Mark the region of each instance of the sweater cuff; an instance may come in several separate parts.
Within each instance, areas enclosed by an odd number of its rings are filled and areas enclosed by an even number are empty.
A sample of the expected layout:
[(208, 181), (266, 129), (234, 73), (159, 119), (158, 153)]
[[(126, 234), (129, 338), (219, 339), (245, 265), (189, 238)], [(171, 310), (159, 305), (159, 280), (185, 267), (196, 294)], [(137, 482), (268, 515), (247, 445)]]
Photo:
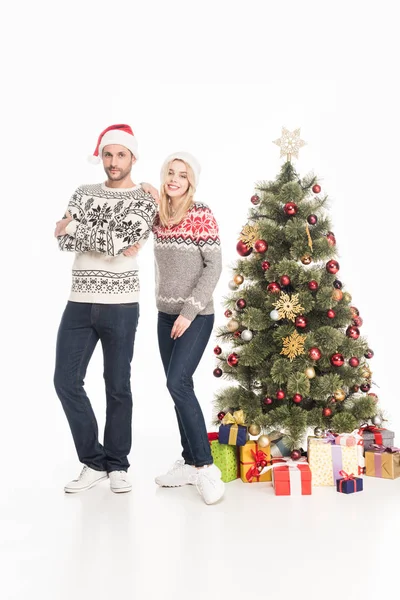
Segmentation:
[(68, 235), (73, 236), (75, 235), (78, 224), (79, 223), (75, 220), (73, 220), (66, 226), (65, 230)]
[(191, 304), (185, 304), (181, 310), (180, 315), (186, 318), (192, 322), (194, 320), (198, 313), (198, 311), (194, 305), (190, 303)]

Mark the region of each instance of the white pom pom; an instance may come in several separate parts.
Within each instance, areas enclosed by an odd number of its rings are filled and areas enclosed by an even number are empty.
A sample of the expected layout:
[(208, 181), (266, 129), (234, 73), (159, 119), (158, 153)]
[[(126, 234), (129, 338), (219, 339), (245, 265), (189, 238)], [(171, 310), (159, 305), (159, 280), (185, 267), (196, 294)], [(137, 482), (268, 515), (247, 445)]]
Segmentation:
[(88, 158), (88, 162), (92, 164), (92, 165), (96, 165), (100, 163), (101, 161), (99, 156), (89, 155)]

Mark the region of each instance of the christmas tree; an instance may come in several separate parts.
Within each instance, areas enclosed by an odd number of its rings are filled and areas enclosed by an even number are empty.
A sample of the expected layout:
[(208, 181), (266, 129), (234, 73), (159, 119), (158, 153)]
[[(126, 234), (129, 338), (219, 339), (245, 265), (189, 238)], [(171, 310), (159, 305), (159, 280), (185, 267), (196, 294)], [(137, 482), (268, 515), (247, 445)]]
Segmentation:
[(328, 198), (313, 174), (300, 179), (291, 161), (304, 143), (300, 138), (300, 129), (293, 132), (283, 129), (282, 138), (276, 141), (286, 159), (275, 182), (258, 182), (246, 224), (243, 228), (236, 249), (240, 256), (233, 268), (233, 276), (229, 286), (232, 292), (225, 300), (227, 324), (218, 331), (219, 342), (214, 350), (218, 363), (213, 375), (229, 379), (232, 383), (216, 393), (215, 403), (219, 422), (228, 411), (243, 410), (250, 433), (256, 435), (277, 430), (285, 434), (290, 449), (299, 449), (309, 427), (341, 433), (350, 432), (372, 419), (378, 426), (380, 422), (377, 394), (371, 392), (372, 374), (368, 361), (374, 354), (360, 333), (362, 322), (358, 309), (352, 305), (352, 297), (340, 280), (335, 237), (327, 212)]

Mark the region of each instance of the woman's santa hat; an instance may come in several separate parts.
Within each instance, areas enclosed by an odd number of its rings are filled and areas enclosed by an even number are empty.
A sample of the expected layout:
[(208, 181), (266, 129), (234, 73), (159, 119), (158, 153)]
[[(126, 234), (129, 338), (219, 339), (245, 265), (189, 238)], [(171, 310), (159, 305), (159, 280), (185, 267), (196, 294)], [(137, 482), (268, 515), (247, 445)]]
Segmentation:
[(175, 160), (179, 160), (183, 161), (191, 167), (194, 175), (195, 180), (194, 183), (197, 189), (201, 169), (200, 165), (197, 159), (191, 154), (187, 152), (181, 151), (172, 154), (167, 157), (164, 162), (161, 171), (161, 183), (164, 183), (163, 179), (164, 177), (165, 171), (168, 165)]
[(89, 161), (93, 164), (100, 164), (102, 153), (104, 146), (115, 144), (123, 146), (130, 150), (134, 157), (138, 160), (138, 145), (130, 126), (125, 124), (116, 124), (108, 127), (100, 134), (94, 153), (89, 157)]

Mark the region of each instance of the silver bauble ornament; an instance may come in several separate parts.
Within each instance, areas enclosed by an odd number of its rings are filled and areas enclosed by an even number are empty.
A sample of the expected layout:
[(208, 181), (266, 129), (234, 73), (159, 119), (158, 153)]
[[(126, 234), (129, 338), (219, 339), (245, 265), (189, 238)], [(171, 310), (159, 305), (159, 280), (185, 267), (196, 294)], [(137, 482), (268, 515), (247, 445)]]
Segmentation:
[(314, 433), (315, 437), (319, 437), (320, 438), (324, 436), (324, 432), (323, 428), (319, 427), (317, 427), (314, 429)]
[(228, 287), (233, 291), (237, 290), (238, 286), (235, 281), (234, 282), (233, 280), (228, 283)]
[(244, 341), (248, 342), (252, 340), (253, 336), (253, 335), (252, 331), (246, 329), (242, 331), (241, 335), (241, 339)]
[(253, 383), (253, 388), (258, 390), (262, 388), (262, 384), (260, 380), (254, 380)]
[(270, 312), (270, 315), (269, 315), (272, 320), (277, 321), (279, 320), (279, 314), (278, 310), (275, 309)]
[(382, 425), (382, 418), (378, 415), (376, 415), (371, 418), (371, 420), (372, 424), (378, 427)]

